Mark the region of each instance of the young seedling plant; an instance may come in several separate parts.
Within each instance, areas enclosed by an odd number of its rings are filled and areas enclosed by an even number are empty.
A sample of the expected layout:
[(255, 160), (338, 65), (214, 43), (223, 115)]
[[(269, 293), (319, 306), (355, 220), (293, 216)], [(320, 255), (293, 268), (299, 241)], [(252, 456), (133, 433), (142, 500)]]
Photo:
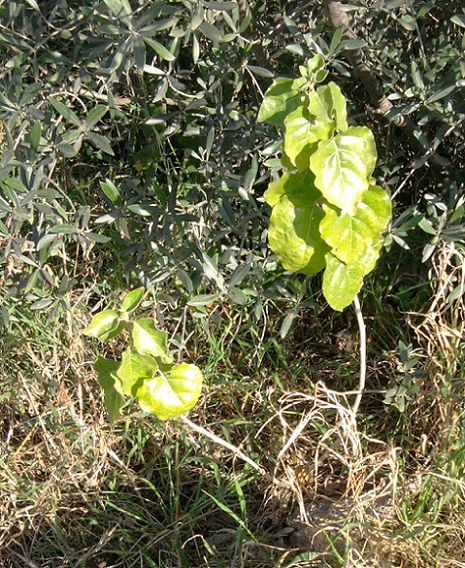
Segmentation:
[(278, 78), (266, 92), (258, 116), (258, 121), (266, 121), (282, 130), (283, 136), (281, 161), (284, 171), (280, 178), (272, 181), (264, 195), (265, 200), (272, 208), (268, 233), (269, 244), (286, 270), (311, 276), (323, 270), (323, 293), (330, 306), (340, 312), (354, 301), (360, 332), (361, 350), (361, 369), (358, 393), (353, 409), (355, 415), (360, 402), (365, 381), (365, 361), (366, 353), (365, 328), (357, 294), (362, 287), (364, 278), (375, 267), (383, 241), (383, 234), (391, 215), (391, 200), (385, 190), (375, 183), (372, 177), (377, 159), (376, 144), (371, 130), (364, 126), (348, 125), (346, 100), (339, 87), (333, 82), (319, 86), (327, 77), (323, 56), (316, 55), (300, 68), (301, 76), (296, 79)]
[(161, 420), (178, 417), (194, 407), (198, 400), (202, 390), (203, 374), (197, 366), (187, 363), (175, 364), (168, 348), (167, 334), (156, 327), (153, 318), (145, 317), (133, 318), (134, 311), (140, 306), (145, 292), (144, 288), (138, 288), (128, 293), (124, 298), (119, 309), (107, 309), (95, 315), (90, 324), (83, 333), (104, 342), (117, 336), (125, 329), (129, 332), (130, 339), (128, 347), (123, 351), (121, 362), (98, 356), (94, 364), (100, 383), (104, 390), (106, 406), (111, 424), (118, 418), (126, 397), (137, 398), (140, 406), (144, 411), (155, 415)]
[(95, 315), (83, 334), (97, 339), (102, 343), (114, 338), (126, 329), (129, 335), (129, 344), (122, 354), (121, 361), (98, 356), (94, 364), (100, 384), (104, 390), (104, 398), (110, 423), (114, 423), (120, 416), (122, 407), (128, 397), (137, 399), (142, 410), (162, 420), (180, 418), (186, 425), (200, 434), (225, 447), (257, 470), (263, 472), (262, 468), (236, 447), (188, 419), (184, 414), (195, 406), (200, 396), (203, 382), (203, 374), (196, 365), (188, 363), (175, 363), (168, 347), (168, 335), (157, 327), (151, 317), (134, 317), (134, 313), (141, 304), (146, 291), (142, 287), (129, 292), (122, 301), (119, 309), (107, 309)]

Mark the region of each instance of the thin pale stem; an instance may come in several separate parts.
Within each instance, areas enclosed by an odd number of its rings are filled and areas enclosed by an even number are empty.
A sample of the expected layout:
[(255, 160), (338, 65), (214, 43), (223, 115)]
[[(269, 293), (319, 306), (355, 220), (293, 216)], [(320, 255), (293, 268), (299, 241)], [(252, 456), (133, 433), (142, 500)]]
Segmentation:
[(180, 419), (190, 428), (200, 434), (208, 438), (214, 442), (221, 445), (226, 448), (232, 452), (238, 457), (247, 463), (251, 466), (256, 470), (262, 474), (267, 474), (266, 470), (265, 470), (254, 461), (236, 447), (225, 440), (217, 436), (211, 432), (200, 426), (194, 423), (185, 416), (181, 416)]
[(357, 294), (353, 301), (359, 330), (360, 340), (360, 373), (358, 393), (352, 408), (352, 412), (354, 416), (354, 420), (356, 420), (356, 416), (359, 408), (365, 387), (366, 379), (366, 329), (358, 296)]

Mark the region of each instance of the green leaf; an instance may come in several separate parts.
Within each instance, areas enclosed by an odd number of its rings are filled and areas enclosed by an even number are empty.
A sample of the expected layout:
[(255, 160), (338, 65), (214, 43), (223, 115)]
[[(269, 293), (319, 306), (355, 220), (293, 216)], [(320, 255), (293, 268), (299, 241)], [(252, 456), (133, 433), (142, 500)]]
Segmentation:
[(286, 116), (284, 122), (285, 126), (284, 147), (284, 151), (291, 161), (299, 170), (308, 168), (309, 164), (310, 156), (315, 149), (315, 144), (321, 140), (326, 140), (332, 135), (333, 127), (331, 122), (322, 122), (306, 108), (302, 106)]
[(94, 127), (96, 123), (100, 121), (107, 112), (109, 107), (102, 105), (98, 105), (90, 110), (85, 120), (85, 126), (87, 130), (90, 130)]
[(97, 134), (93, 132), (89, 132), (87, 135), (88, 139), (99, 149), (108, 154), (114, 157), (114, 153), (111, 147), (109, 140), (105, 137), (101, 135)]
[[(323, 107), (328, 120), (334, 123), (337, 131), (343, 132), (348, 129), (347, 117), (346, 100), (340, 88), (335, 83), (331, 82), (326, 85), (318, 88), (316, 93), (317, 97), (310, 95), (310, 110), (323, 120), (324, 118), (317, 113), (317, 103), (316, 98), (318, 98)], [(312, 101), (315, 105), (315, 107), (312, 106)]]
[(215, 26), (209, 23), (204, 21), (200, 25), (198, 29), (206, 38), (212, 41), (221, 42), (224, 36)]
[(191, 298), (186, 304), (192, 307), (202, 306), (206, 306), (212, 304), (218, 300), (222, 296), (219, 294), (200, 294)]
[(36, 121), (33, 126), (31, 130), (30, 137), (30, 148), (31, 152), (35, 154), (37, 151), (39, 147), (41, 138), (42, 130), (42, 126), (40, 121)]
[(354, 217), (331, 206), (324, 206), (325, 216), (320, 224), (321, 236), (331, 248), (332, 254), (347, 264), (354, 264), (374, 243), (378, 241), (391, 216), (391, 204), (390, 199), (386, 192), (379, 186), (371, 186), (358, 206)]
[(74, 112), (64, 104), (56, 99), (50, 96), (48, 100), (55, 110), (69, 122), (73, 124), (78, 127), (82, 127), (82, 122)]
[(156, 327), (152, 318), (141, 318), (134, 322), (132, 333), (135, 349), (142, 354), (148, 354), (160, 361), (158, 362), (170, 364), (172, 361), (172, 357), (167, 346), (167, 334)]
[(103, 342), (117, 335), (120, 330), (120, 320), (117, 312), (112, 310), (106, 310), (99, 313), (94, 316), (90, 324), (83, 332), (84, 335), (96, 338)]
[(105, 195), (109, 198), (112, 203), (116, 203), (119, 199), (120, 193), (117, 187), (108, 179), (106, 179), (105, 182), (100, 181), (100, 186)]
[(309, 185), (314, 185), (314, 176), (308, 171), (302, 171), (304, 172), (292, 173), (284, 173), (282, 177), (270, 183), (263, 196), (266, 202), (272, 207), (276, 205), (284, 195), (289, 195), (287, 196), (298, 194), (301, 190), (302, 186)]
[(194, 365), (183, 363), (172, 368), (171, 371), (165, 374), (161, 373), (157, 376), (144, 381), (142, 385), (137, 392), (137, 396), (142, 410), (148, 413), (156, 415), (161, 420), (165, 420), (171, 418), (176, 418), (194, 407), (200, 397), (202, 386), (203, 376), (199, 368)]
[(104, 395), (105, 405), (108, 412), (109, 422), (112, 423), (118, 419), (120, 415), (120, 410), (124, 403), (124, 399), (122, 395), (122, 387), (116, 373), (119, 368), (120, 364), (116, 361), (98, 356), (94, 364), (94, 368), (98, 375), (98, 380), (104, 391)]
[(450, 18), (451, 22), (461, 27), (465, 28), (465, 15), (461, 14), (456, 14)]
[(344, 134), (340, 134), (329, 140), (320, 143), (317, 151), (310, 156), (310, 165), (315, 177), (315, 185), (329, 202), (354, 216), (358, 204), (368, 189), (371, 175), (373, 171), (377, 155), (373, 135), (367, 127), (351, 127)]
[[(324, 215), (320, 205), (321, 199), (321, 194), (313, 185), (313, 177), (308, 170), (300, 174), (285, 174), (281, 180), (283, 180), (282, 195), (274, 207), (271, 215), (268, 236), (270, 247), (277, 255), (284, 268), (293, 272), (300, 272), (306, 274), (315, 274), (325, 267), (325, 255), (330, 249), (320, 235), (319, 225)], [(278, 192), (278, 185), (273, 188), (274, 198)], [(285, 193), (285, 186), (289, 191)]]
[(169, 50), (157, 41), (150, 38), (144, 37), (144, 41), (163, 59), (170, 62), (175, 60), (176, 58)]
[(140, 304), (145, 293), (145, 287), (140, 287), (133, 290), (126, 295), (122, 302), (121, 307), (121, 311), (124, 313), (130, 313), (137, 309)]
[(266, 92), (257, 118), (258, 122), (267, 122), (279, 127), (284, 127), (284, 120), (288, 114), (297, 109), (301, 104), (299, 93), (292, 88), (293, 79), (288, 79), (278, 78)]
[(323, 277), (323, 292), (326, 299), (332, 308), (338, 311), (343, 311), (353, 300), (355, 296), (360, 290), (363, 284), (363, 279), (365, 275), (372, 271), (376, 264), (382, 244), (381, 238), (376, 244), (368, 249), (363, 257), (353, 264), (347, 265), (330, 253), (326, 253), (326, 268)]
[(159, 369), (158, 365), (155, 359), (149, 355), (138, 353), (134, 348), (127, 348), (123, 353), (121, 363), (117, 375), (121, 383), (123, 393), (128, 395), (134, 397), (144, 380), (152, 378)]

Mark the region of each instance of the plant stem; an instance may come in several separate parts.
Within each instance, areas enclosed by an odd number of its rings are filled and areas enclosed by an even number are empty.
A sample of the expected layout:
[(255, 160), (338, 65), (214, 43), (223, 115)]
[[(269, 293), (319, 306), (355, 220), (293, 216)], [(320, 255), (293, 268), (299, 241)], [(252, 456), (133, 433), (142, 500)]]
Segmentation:
[(232, 452), (237, 456), (250, 465), (256, 470), (262, 474), (268, 473), (260, 466), (236, 447), (228, 442), (202, 427), (194, 423), (185, 416), (183, 414), (180, 418), (183, 422), (193, 430), (202, 435), (208, 438), (214, 442), (223, 446)]
[(356, 416), (359, 408), (366, 382), (366, 328), (358, 296), (356, 294), (353, 301), (359, 329), (360, 339), (360, 373), (358, 393), (355, 400), (352, 410), (354, 416), (354, 420), (356, 420)]

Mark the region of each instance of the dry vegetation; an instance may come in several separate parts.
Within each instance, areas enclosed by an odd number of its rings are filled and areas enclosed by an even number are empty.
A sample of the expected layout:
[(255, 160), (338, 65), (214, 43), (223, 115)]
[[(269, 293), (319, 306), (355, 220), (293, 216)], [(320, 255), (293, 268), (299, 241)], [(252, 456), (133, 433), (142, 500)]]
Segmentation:
[[(0, 557), (1, 567), (78, 567), (157, 566), (230, 567), (301, 566), (408, 567), (463, 566), (465, 484), (463, 480), (463, 415), (462, 294), (450, 294), (464, 283), (464, 260), (460, 250), (450, 244), (437, 251), (431, 276), (434, 295), (427, 315), (411, 315), (420, 360), (416, 394), (404, 413), (382, 402), (387, 382), (398, 374), (392, 354), (385, 353), (385, 362), (371, 358), (368, 370), (369, 385), (360, 409), (356, 431), (350, 407), (354, 397), (334, 389), (333, 383), (357, 385), (357, 352), (341, 349), (336, 337), (326, 352), (318, 347), (318, 337), (312, 337), (312, 346), (294, 348), (302, 331), (298, 325), (288, 346), (278, 351), (264, 338), (261, 366), (241, 354), (237, 341), (242, 330), (230, 325), (223, 340), (231, 339), (229, 349), (215, 349), (235, 361), (215, 361), (215, 350), (199, 332), (190, 346), (190, 356), (212, 366), (204, 396), (190, 418), (236, 446), (260, 466), (259, 473), (229, 451), (178, 422), (160, 423), (129, 405), (126, 416), (111, 429), (106, 422), (101, 393), (92, 369), (93, 346), (78, 335), (85, 323), (84, 293), (63, 328), (35, 320), (35, 327), (24, 327), (20, 309), (3, 343), (1, 417), (1, 512)], [(332, 337), (321, 328), (322, 343)]]

